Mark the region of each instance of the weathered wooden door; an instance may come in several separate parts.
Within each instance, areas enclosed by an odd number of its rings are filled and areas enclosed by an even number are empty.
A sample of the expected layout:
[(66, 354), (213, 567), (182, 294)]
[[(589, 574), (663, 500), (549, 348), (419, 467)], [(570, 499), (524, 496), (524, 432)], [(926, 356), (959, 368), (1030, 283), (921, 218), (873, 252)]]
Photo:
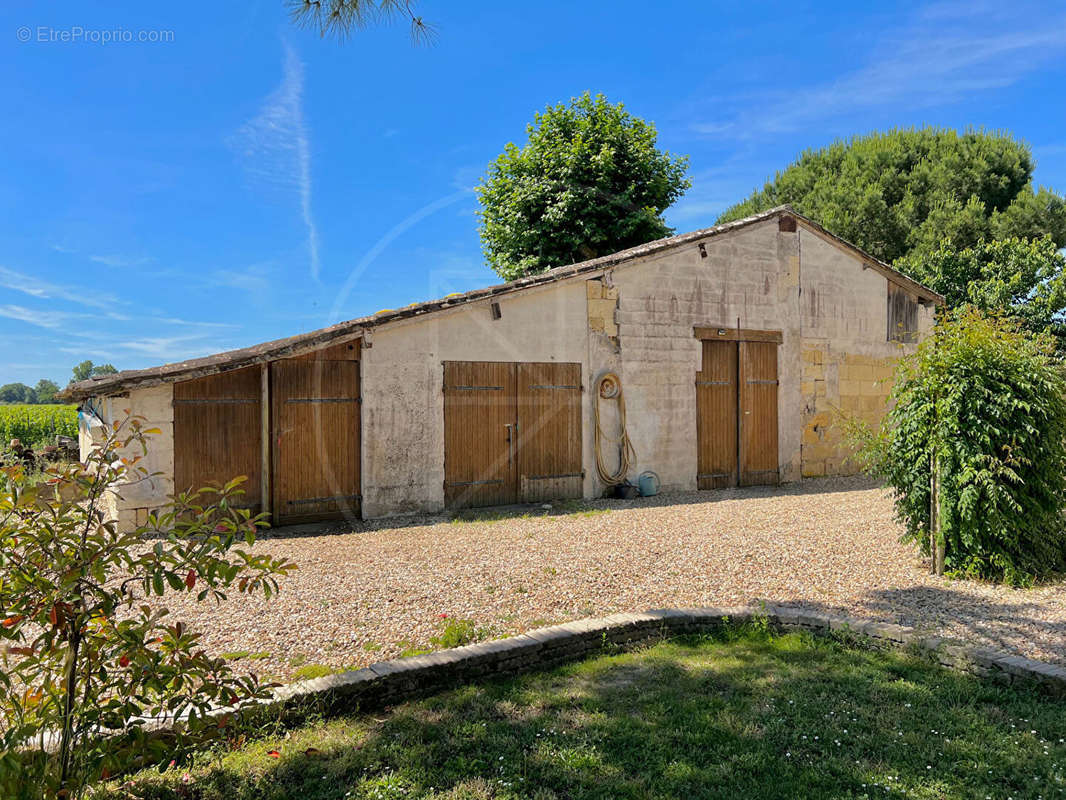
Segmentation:
[(518, 480), (519, 498), (522, 502), (536, 502), (545, 500), (582, 497), (581, 369), (578, 363), (519, 363), (517, 367), (517, 421), (519, 464)]
[(355, 360), (311, 360), (293, 358), (271, 363), (273, 455), (273, 505), (276, 521), (280, 524), (360, 514), (360, 453), (359, 362)]
[(476, 507), (582, 496), (581, 364), (493, 362), (444, 362), (445, 475), (445, 503), (448, 508)]
[(450, 508), (509, 504), (517, 501), (516, 380), (515, 364), (507, 362), (444, 362), (445, 477), (445, 504)]
[(778, 458), (778, 406), (777, 341), (703, 340), (702, 345), (702, 367), (696, 376), (697, 410), (697, 483), (699, 490), (741, 485), (777, 484), (780, 478)]
[(239, 476), (245, 476), (247, 480), (241, 485), (243, 493), (237, 501), (238, 505), (250, 507), (257, 513), (261, 507), (261, 369), (257, 366), (180, 382), (174, 385), (174, 470), (175, 492), (179, 493), (212, 485), (222, 485)]
[(775, 484), (779, 482), (778, 445), (778, 392), (777, 345), (771, 342), (741, 341), (739, 346), (740, 416), (739, 485)]
[(696, 376), (698, 463), (698, 489), (722, 488), (737, 485), (738, 460), (737, 455), (738, 400), (737, 383), (738, 375), (737, 360), (738, 354), (736, 341), (702, 341), (702, 369)]

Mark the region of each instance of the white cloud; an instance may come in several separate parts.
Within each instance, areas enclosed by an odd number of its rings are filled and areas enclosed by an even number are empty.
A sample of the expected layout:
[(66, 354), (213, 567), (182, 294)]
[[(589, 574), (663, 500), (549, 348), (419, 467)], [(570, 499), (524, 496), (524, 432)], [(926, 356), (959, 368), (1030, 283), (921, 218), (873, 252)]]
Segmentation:
[(731, 122), (720, 123), (708, 122), (700, 122), (692, 125), (691, 127), (694, 132), (707, 135), (716, 135), (724, 133), (731, 130), (736, 126)]
[(225, 350), (226, 346), (217, 346), (202, 342), (194, 344), (204, 338), (204, 334), (191, 334), (167, 337), (147, 337), (115, 342), (114, 348), (146, 356), (158, 362), (183, 360)]
[(283, 80), (276, 90), (269, 96), (257, 115), (240, 129), (233, 142), (243, 159), (246, 170), (256, 180), (279, 189), (296, 192), (302, 220), (306, 231), (306, 247), (312, 277), (317, 280), (319, 275), (319, 239), (312, 208), (312, 192), (310, 134), (303, 110), (304, 68), (295, 50), (284, 41)]
[(8, 288), (39, 299), (60, 299), (90, 308), (107, 309), (117, 304), (118, 300), (112, 295), (94, 290), (59, 286), (51, 284), (36, 277), (0, 266), (0, 287)]
[(235, 329), (241, 327), (238, 324), (221, 322), (188, 320), (175, 317), (156, 317), (151, 321), (163, 324), (169, 324), (180, 325), (184, 327), (212, 329)]
[(94, 262), (117, 268), (125, 268), (145, 265), (152, 262), (153, 259), (146, 257), (130, 257), (118, 255), (92, 255), (88, 258)]
[(788, 90), (716, 99), (729, 104), (723, 119), (695, 120), (689, 127), (698, 134), (730, 138), (745, 138), (801, 129), (850, 115), (862, 117), (875, 108), (898, 107), (916, 108), (946, 105), (973, 94), (1009, 87), (1050, 60), (1062, 57), (1066, 43), (1066, 16), (1048, 20), (1048, 15), (986, 4), (946, 2), (924, 9), (902, 26), (883, 32), (864, 52), (874, 54), (864, 65), (829, 82), (807, 86), (795, 85)]
[(32, 309), (14, 304), (0, 306), (0, 316), (53, 330), (61, 329), (66, 323), (73, 319), (87, 317), (88, 315), (57, 311)]
[(268, 296), (275, 285), (275, 276), (276, 268), (271, 262), (262, 262), (241, 268), (231, 269), (220, 269), (213, 272), (206, 278), (206, 283), (211, 287), (221, 287), (239, 290), (251, 295), (254, 300), (261, 302)]

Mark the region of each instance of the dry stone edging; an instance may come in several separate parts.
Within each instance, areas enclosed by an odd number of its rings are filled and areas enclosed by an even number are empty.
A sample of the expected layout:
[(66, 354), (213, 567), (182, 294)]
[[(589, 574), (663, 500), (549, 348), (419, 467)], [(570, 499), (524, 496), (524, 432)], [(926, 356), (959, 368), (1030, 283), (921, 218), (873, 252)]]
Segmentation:
[(421, 655), (378, 662), (362, 669), (290, 684), (277, 691), (275, 698), (263, 707), (282, 714), (315, 705), (333, 710), (368, 710), (409, 700), (485, 678), (510, 677), (575, 661), (602, 652), (605, 646), (626, 647), (680, 635), (713, 633), (731, 625), (762, 619), (776, 632), (804, 631), (817, 635), (852, 633), (876, 648), (911, 648), (929, 655), (942, 666), (1006, 683), (1033, 683), (1057, 697), (1066, 697), (1066, 668), (939, 637), (921, 635), (916, 629), (895, 624), (812, 612), (799, 607), (743, 607), (723, 608), (657, 609), (641, 613), (622, 613), (600, 618), (589, 618), (529, 631), (520, 635)]
[[(731, 625), (763, 621), (775, 632), (808, 632), (816, 635), (849, 634), (878, 649), (912, 649), (928, 655), (942, 666), (1008, 684), (1023, 684), (1036, 687), (1055, 697), (1066, 698), (1066, 668), (942, 637), (921, 635), (916, 628), (877, 621), (818, 613), (798, 607), (745, 606), (666, 609), (621, 613), (599, 618), (588, 618), (532, 630), (516, 636), (380, 662), (360, 669), (289, 684), (277, 689), (270, 698), (212, 710), (204, 717), (220, 721), (201, 729), (197, 736), (206, 742), (235, 716), (248, 725), (259, 719), (297, 719), (310, 711), (336, 713), (372, 710), (454, 688), (481, 679), (505, 678), (554, 667), (603, 653), (609, 647), (628, 647), (684, 635), (717, 633)], [(186, 718), (142, 719), (142, 729), (151, 736), (167, 738), (188, 724)], [(54, 749), (54, 737), (45, 737), (45, 751)]]

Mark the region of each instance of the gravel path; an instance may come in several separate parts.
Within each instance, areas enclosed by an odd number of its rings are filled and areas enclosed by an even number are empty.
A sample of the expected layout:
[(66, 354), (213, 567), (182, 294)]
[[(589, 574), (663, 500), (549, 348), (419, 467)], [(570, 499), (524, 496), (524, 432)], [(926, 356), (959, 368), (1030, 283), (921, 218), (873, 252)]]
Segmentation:
[(636, 501), (597, 501), (587, 504), (590, 511), (565, 514), (535, 510), (531, 515), (476, 522), (452, 522), (443, 517), (397, 520), (341, 528), (291, 529), (268, 533), (255, 548), (293, 559), (301, 568), (283, 581), (281, 595), (272, 600), (236, 598), (217, 606), (168, 597), (171, 612), (205, 634), (205, 645), (215, 653), (242, 651), (270, 655), (240, 662), (256, 672), (288, 679), (302, 663), (349, 668), (396, 656), (410, 647), (426, 647), (445, 622), (440, 618), (471, 619), (497, 637), (577, 617), (660, 607), (732, 605), (758, 601), (813, 607), (906, 624), (1049, 661), (1066, 663), (1066, 582), (1027, 591), (931, 577), (910, 546), (900, 545), (888, 494), (861, 478), (813, 480), (793, 485), (671, 495)]

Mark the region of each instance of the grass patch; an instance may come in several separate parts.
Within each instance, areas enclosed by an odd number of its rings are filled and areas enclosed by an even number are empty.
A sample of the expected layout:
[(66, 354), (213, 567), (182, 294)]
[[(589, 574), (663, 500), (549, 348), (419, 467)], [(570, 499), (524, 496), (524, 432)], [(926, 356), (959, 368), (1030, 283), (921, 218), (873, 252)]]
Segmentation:
[(799, 634), (776, 637), (765, 631), (731, 629), (727, 636), (668, 641), (638, 652), (606, 655), (543, 673), (473, 685), (379, 713), (312, 722), (251, 741), (242, 748), (201, 754), (190, 766), (135, 776), (132, 790), (115, 788), (107, 797), (199, 800), (369, 798), (684, 798), (751, 799), (846, 798), (1066, 797), (1066, 702), (945, 670), (913, 654), (859, 649)]
[(320, 664), (307, 664), (300, 667), (294, 671), (293, 676), (294, 680), (309, 680), (334, 674), (339, 670), (329, 666)]
[(417, 646), (406, 640), (401, 640), (394, 643), (400, 652), (400, 657), (409, 657), (423, 655), (430, 653), (432, 649)]
[(271, 657), (271, 653), (265, 651), (259, 652), (255, 652), (244, 650), (234, 651), (220, 654), (222, 658), (228, 661), (251, 660), (264, 660)]

